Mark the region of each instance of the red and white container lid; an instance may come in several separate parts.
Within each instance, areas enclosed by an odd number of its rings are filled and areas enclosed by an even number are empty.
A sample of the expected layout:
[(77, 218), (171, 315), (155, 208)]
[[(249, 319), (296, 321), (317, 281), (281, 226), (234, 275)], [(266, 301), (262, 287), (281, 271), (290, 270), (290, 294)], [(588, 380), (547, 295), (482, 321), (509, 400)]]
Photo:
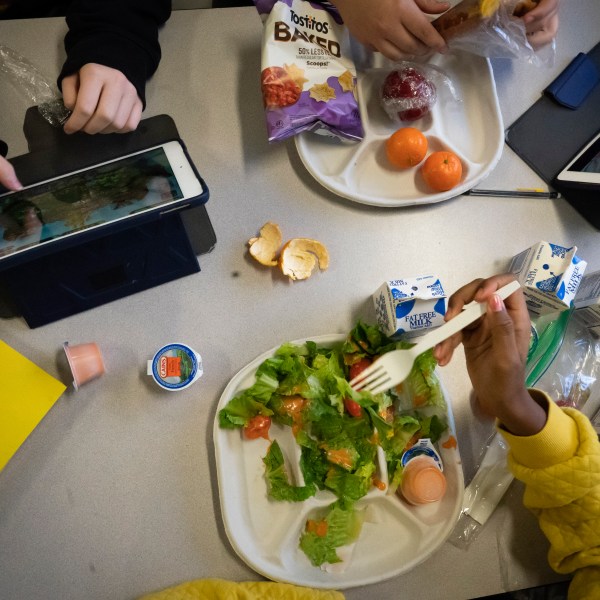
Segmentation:
[(201, 356), (189, 346), (181, 343), (170, 343), (160, 348), (147, 364), (147, 372), (161, 388), (170, 391), (179, 391), (187, 388), (203, 375), (203, 366)]

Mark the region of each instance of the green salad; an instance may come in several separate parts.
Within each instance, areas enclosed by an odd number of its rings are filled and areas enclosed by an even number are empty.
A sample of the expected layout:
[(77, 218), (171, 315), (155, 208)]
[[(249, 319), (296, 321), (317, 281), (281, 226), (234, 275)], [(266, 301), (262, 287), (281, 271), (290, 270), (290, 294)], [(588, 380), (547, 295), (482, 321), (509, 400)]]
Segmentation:
[[(384, 393), (356, 392), (348, 383), (383, 353), (412, 345), (407, 342), (391, 340), (375, 327), (358, 322), (344, 341), (330, 347), (320, 347), (310, 340), (298, 346), (287, 342), (257, 368), (255, 384), (231, 399), (218, 415), (220, 428), (242, 428), (245, 439), (268, 438), (272, 421), (290, 428), (300, 449), (300, 468), (304, 481), (302, 486), (290, 481), (282, 452), (276, 440), (272, 440), (264, 458), (265, 476), (269, 497), (275, 501), (302, 502), (324, 489), (336, 497), (329, 507), (310, 516), (300, 539), (300, 547), (315, 566), (341, 562), (336, 549), (355, 542), (360, 533), (364, 511), (357, 508), (357, 502), (374, 487), (395, 491), (402, 479), (401, 457), (405, 450), (421, 438), (429, 438), (434, 444), (447, 428), (447, 408), (440, 384), (434, 372), (436, 362), (430, 351), (419, 355), (408, 378), (400, 385)], [(383, 448), (387, 465), (388, 487), (380, 478), (377, 447)]]

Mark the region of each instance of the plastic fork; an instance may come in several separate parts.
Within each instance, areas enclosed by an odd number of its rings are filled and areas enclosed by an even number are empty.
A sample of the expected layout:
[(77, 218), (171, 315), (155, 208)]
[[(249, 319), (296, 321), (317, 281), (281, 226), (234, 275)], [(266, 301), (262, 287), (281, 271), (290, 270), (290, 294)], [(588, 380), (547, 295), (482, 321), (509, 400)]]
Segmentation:
[[(407, 349), (397, 349), (384, 354), (357, 376), (350, 381), (351, 387), (357, 391), (369, 391), (374, 394), (381, 393), (405, 380), (412, 369), (415, 360), (419, 355), (455, 334), (484, 315), (487, 309), (487, 303), (473, 302), (465, 306), (461, 313), (449, 321), (420, 338), (415, 345)], [(515, 280), (499, 289), (496, 293), (504, 300), (520, 287), (519, 282)]]

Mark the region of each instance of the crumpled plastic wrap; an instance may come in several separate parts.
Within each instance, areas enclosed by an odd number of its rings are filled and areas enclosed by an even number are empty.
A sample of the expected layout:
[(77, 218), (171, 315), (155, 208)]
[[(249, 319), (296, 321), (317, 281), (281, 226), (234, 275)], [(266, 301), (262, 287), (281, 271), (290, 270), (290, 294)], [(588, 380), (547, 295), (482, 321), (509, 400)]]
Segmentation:
[(15, 88), (26, 97), (27, 101), (37, 106), (40, 113), (50, 124), (56, 127), (61, 127), (72, 113), (64, 105), (58, 91), (39, 70), (39, 69), (24, 57), (8, 47), (0, 44), (0, 73), (4, 74)]
[(536, 66), (553, 66), (556, 52), (554, 40), (536, 51), (532, 47), (528, 41), (525, 26), (521, 18), (513, 14), (518, 4), (518, 0), (499, 0), (499, 7), (488, 16), (487, 7), (497, 3), (484, 0), (464, 0), (431, 22), (446, 41), (450, 51), (463, 51), (489, 58), (503, 58), (522, 60)]
[(385, 79), (380, 90), (380, 99), (381, 105), (392, 121), (399, 122), (408, 122), (417, 120), (427, 115), (438, 99), (438, 91), (443, 87), (447, 89), (455, 101), (459, 99), (451, 79), (437, 66), (409, 61), (400, 61), (395, 63)]

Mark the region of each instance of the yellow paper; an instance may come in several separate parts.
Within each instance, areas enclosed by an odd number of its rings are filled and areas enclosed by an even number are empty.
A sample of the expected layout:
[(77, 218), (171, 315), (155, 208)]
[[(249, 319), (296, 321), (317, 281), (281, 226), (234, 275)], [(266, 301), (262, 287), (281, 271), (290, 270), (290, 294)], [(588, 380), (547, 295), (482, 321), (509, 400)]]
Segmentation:
[(51, 376), (25, 357), (0, 340), (0, 471), (6, 464), (64, 391), (67, 387)]

